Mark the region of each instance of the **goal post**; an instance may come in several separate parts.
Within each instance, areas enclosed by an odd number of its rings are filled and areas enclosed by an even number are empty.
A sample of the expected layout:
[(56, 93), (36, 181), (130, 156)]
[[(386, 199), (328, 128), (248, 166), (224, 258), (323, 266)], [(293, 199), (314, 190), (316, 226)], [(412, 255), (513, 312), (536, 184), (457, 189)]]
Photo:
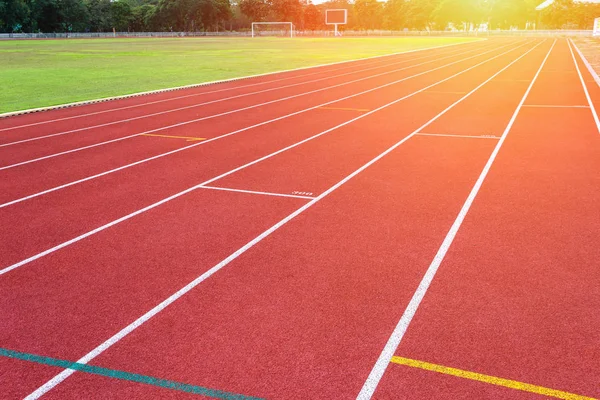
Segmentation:
[[(277, 25), (281, 25), (286, 27), (286, 29), (289, 29), (289, 38), (293, 38), (294, 34), (293, 23), (291, 22), (252, 22), (251, 26), (252, 34), (253, 38), (260, 35), (260, 26), (265, 25), (269, 27), (272, 27)], [(283, 32), (287, 37), (287, 33), (284, 28)]]

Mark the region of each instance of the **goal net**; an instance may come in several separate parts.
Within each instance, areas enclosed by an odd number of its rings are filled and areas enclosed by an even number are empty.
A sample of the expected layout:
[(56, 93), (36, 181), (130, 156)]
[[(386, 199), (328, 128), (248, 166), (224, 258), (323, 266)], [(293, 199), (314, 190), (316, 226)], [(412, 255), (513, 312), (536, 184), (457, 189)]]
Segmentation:
[(293, 37), (294, 33), (293, 22), (252, 22), (252, 37), (265, 36)]

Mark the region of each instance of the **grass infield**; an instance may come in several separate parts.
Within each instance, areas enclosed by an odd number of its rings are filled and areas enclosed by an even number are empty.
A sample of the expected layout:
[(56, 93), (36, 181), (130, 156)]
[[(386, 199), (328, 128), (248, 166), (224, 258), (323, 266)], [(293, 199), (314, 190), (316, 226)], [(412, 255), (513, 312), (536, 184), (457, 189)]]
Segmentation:
[(296, 38), (161, 38), (117, 39), (29, 40), (14, 40), (0, 41), (0, 113), (133, 93), (302, 67), (462, 42), (477, 40), (472, 38), (418, 37), (414, 38)]

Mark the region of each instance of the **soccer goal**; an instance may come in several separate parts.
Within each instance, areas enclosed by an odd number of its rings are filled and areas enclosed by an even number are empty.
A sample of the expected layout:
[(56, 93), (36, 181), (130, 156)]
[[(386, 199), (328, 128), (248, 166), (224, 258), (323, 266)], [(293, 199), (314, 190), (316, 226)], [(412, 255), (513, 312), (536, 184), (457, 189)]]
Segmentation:
[(261, 36), (275, 36), (294, 37), (294, 28), (292, 22), (254, 22), (251, 24), (252, 30), (252, 37)]

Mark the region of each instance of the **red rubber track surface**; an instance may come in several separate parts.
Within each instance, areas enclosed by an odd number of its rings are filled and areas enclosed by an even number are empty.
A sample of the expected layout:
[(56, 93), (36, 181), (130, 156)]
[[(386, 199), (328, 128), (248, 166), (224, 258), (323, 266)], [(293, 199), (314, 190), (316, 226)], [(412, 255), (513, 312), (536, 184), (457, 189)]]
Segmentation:
[[(21, 237), (23, 245), (8, 248), (5, 254), (3, 266), (9, 265), (132, 212), (209, 179), (356, 117), (358, 112), (350, 110), (326, 110), (318, 109), (308, 115), (299, 115), (232, 136), (145, 163), (77, 185), (7, 207), (0, 208), (0, 217), (8, 222), (0, 232), (0, 239)], [(372, 109), (448, 77), (464, 69), (466, 64), (471, 66), (493, 56), (489, 54), (470, 59), (408, 81), (404, 85), (380, 92), (373, 92), (344, 101), (339, 108)], [(18, 191), (18, 195), (7, 189), (5, 200), (9, 201), (19, 197), (55, 186), (54, 173), (52, 177), (41, 182), (52, 181), (52, 185), (43, 184), (39, 187), (25, 178), (12, 177), (9, 181), (28, 192)], [(411, 97), (398, 105), (414, 104), (417, 109), (406, 114), (411, 116), (415, 112), (429, 112), (422, 109), (422, 103)], [(433, 93), (444, 101), (440, 110), (460, 96), (455, 94)], [(29, 215), (33, 224), (24, 226), (16, 221), (23, 214)], [(72, 207), (67, 215), (62, 205), (66, 202), (72, 203)], [(30, 233), (32, 228), (40, 233), (32, 242)], [(22, 166), (1, 172), (18, 173)], [(178, 171), (176, 180), (168, 171)], [(81, 158), (77, 165), (88, 165)], [(460, 55), (449, 62), (461, 61)], [(186, 135), (175, 130), (172, 135)], [(85, 151), (78, 153), (78, 157), (89, 153)], [(506, 54), (505, 59), (511, 59), (511, 54)], [(501, 49), (491, 54), (501, 54)], [(58, 183), (65, 183), (60, 176)], [(489, 70), (490, 65), (481, 65)], [(69, 175), (68, 183), (74, 179)], [(106, 190), (107, 186), (114, 190)]]
[[(162, 135), (210, 138), (421, 73), (414, 78), (91, 179), (94, 175), (188, 145), (185, 139), (139, 136), (0, 171), (3, 204), (81, 179), (88, 180), (0, 207), (0, 348), (76, 361), (228, 257), (227, 264), (90, 361), (93, 365), (252, 396), (287, 399), (356, 398), (530, 84), (536, 79), (467, 215), (395, 354), (408, 358), (599, 398), (599, 277), (600, 136), (566, 39), (496, 39), (483, 42), (280, 74), (197, 88), (27, 115), (0, 120), (2, 143), (96, 125), (177, 107), (324, 77), (333, 78), (194, 108), (0, 148), (0, 157), (5, 165), (304, 92), (401, 68), (411, 68), (243, 111), (156, 132)], [(373, 398), (441, 399), (472, 398), (536, 398), (535, 394), (389, 363)], [(77, 371), (44, 394), (46, 398), (183, 398), (199, 396)], [(61, 372), (60, 368), (0, 357), (0, 388), (4, 398), (23, 398)], [(600, 104), (600, 90), (575, 56), (595, 108)], [(200, 188), (177, 194), (210, 180), (207, 186), (248, 191), (240, 192)], [(168, 201), (132, 216), (134, 212), (175, 195)], [(97, 231), (93, 230), (124, 217), (123, 221)]]
[[(598, 374), (600, 339), (597, 334), (600, 318), (597, 311), (600, 306), (598, 227), (598, 218), (593, 216), (599, 207), (600, 167), (598, 129), (588, 108), (568, 108), (523, 107), (497, 161), (471, 210), (397, 354), (448, 366), (512, 379), (594, 397), (600, 396), (599, 381), (588, 374)], [(555, 47), (524, 105), (586, 105), (587, 101), (566, 42), (562, 41)], [(384, 399), (389, 393), (396, 393), (398, 384), (411, 388), (429, 387), (430, 372), (404, 374), (402, 368), (393, 366), (379, 393)], [(488, 385), (479, 382), (470, 392), (462, 394), (456, 379), (448, 385), (446, 398), (470, 398), (479, 390), (489, 390)], [(511, 398), (512, 394), (497, 393), (496, 398)]]

